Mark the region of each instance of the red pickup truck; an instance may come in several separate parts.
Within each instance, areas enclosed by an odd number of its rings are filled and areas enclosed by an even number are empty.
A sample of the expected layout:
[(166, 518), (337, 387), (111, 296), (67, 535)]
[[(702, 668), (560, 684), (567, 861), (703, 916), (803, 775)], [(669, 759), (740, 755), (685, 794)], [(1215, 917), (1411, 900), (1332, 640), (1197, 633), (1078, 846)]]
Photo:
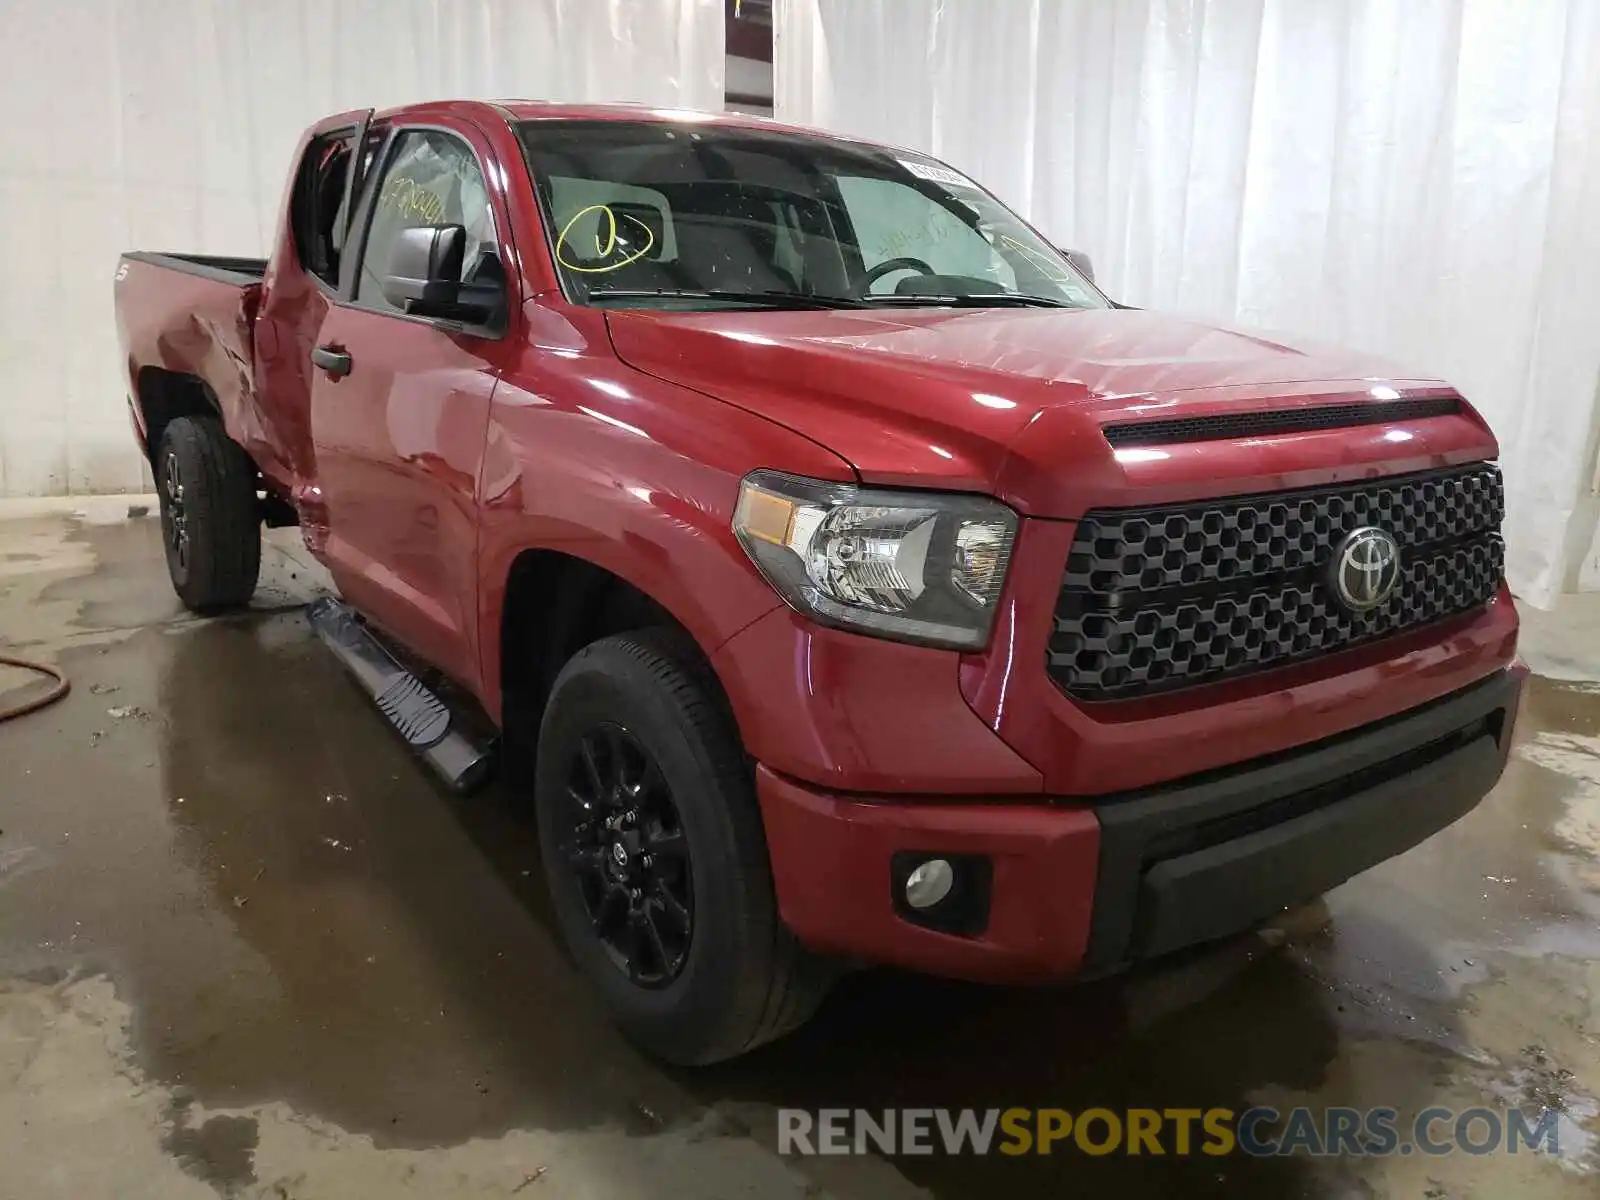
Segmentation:
[(1495, 437), (1456, 390), (1372, 360), (1126, 308), (971, 179), (924, 155), (746, 118), (620, 107), (453, 101), (328, 117), (303, 138), (268, 261), (131, 253), (118, 266), (115, 301), (135, 435), (157, 478), (170, 574), (183, 603), (204, 613), (246, 603), (257, 581), (260, 525), (296, 524), (341, 591), (310, 618), (420, 754), (463, 789), (496, 765), (531, 795), (556, 916), (574, 955), (628, 1033), (667, 1059), (698, 1064), (737, 1054), (804, 1021), (841, 964), (875, 962), (985, 981), (1054, 981), (1104, 972), (1249, 927), (1413, 845), (1473, 808), (1501, 774), (1525, 671), (1515, 659), (1517, 617), (1502, 578), (1502, 490)]

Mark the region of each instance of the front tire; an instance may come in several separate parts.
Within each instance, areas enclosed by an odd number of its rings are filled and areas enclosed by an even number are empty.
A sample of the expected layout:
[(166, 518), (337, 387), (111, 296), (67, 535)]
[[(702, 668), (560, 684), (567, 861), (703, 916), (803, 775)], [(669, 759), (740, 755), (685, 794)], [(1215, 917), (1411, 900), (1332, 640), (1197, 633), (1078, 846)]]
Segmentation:
[(540, 730), (534, 788), (541, 852), (559, 925), (572, 954), (600, 991), (624, 1033), (655, 1055), (680, 1065), (698, 1065), (733, 1057), (796, 1028), (815, 1011), (831, 980), (825, 966), (800, 947), (779, 920), (753, 780), (734, 728), (704, 667), (667, 631), (648, 630), (601, 639), (575, 654), (556, 679)]
[(188, 610), (206, 614), (246, 605), (255, 592), (259, 574), (261, 542), (255, 468), (245, 451), (229, 438), (217, 420), (182, 416), (167, 423), (159, 444), (155, 464), (167, 564), (174, 589)]

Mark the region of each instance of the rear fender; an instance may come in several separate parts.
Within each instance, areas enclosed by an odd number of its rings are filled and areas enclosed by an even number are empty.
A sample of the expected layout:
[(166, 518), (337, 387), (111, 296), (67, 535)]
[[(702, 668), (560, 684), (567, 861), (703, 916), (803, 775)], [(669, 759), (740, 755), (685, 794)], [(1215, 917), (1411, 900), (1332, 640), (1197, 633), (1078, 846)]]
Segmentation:
[[(205, 397), (209, 409), (220, 416), (229, 435), (257, 457), (262, 438), (252, 375), (252, 328), (260, 298), (260, 284), (241, 287), (143, 261), (124, 259), (117, 284), (117, 318), (130, 372), (130, 389), (149, 439), (146, 452), (152, 452), (159, 439), (165, 405), (178, 380), (188, 380), (179, 387)], [(165, 412), (165, 416), (195, 414), (181, 404), (178, 412)]]

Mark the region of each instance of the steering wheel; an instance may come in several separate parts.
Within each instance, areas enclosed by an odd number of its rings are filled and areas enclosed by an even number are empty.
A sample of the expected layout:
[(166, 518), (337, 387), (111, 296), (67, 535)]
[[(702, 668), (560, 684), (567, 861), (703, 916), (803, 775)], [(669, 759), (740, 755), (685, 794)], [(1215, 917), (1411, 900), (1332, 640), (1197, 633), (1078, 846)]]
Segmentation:
[(937, 274), (928, 264), (919, 259), (911, 257), (899, 257), (889, 259), (868, 270), (855, 288), (855, 295), (864, 296), (869, 292), (872, 285), (887, 274), (899, 270), (914, 270), (925, 275)]

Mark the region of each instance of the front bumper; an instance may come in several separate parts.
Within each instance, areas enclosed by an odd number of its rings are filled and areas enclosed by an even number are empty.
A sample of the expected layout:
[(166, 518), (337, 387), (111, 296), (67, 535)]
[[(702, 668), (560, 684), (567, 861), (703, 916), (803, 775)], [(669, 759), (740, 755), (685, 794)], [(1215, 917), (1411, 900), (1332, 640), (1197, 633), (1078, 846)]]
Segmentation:
[[(762, 767), (758, 787), (782, 917), (802, 941), (816, 950), (949, 976), (997, 981), (1046, 981), (1106, 970), (1243, 930), (1409, 848), (1473, 809), (1503, 771), (1526, 669), (1517, 664), (1418, 709), (1307, 746), (1147, 790), (1067, 803), (869, 800), (821, 792)], [(990, 865), (982, 920), (960, 933), (929, 927), (896, 902), (893, 864), (909, 856), (963, 856)]]

